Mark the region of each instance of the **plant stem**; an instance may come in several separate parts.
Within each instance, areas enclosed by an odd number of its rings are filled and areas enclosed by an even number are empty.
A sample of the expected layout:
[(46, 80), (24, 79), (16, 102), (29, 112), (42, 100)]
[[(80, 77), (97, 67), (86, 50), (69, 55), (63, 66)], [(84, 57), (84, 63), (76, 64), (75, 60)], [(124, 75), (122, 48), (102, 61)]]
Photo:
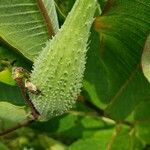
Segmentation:
[(23, 78), (19, 77), (14, 79), (16, 80), (16, 81), (21, 91), (22, 95), (28, 106), (29, 106), (31, 110), (31, 114), (33, 118), (30, 118), (20, 123), (19, 123), (15, 126), (11, 128), (5, 130), (0, 133), (0, 137), (1, 136), (5, 135), (13, 131), (15, 131), (15, 130), (20, 128), (26, 126), (34, 121), (38, 118), (40, 114), (39, 113), (34, 106), (30, 99), (28, 93), (27, 95), (27, 90), (24, 85)]
[(40, 114), (39, 113), (34, 106), (30, 99), (28, 93), (27, 95), (27, 91), (24, 85), (24, 83), (22, 79), (23, 78), (17, 78), (15, 79), (17, 83), (20, 88), (22, 95), (27, 104), (30, 108), (31, 109), (31, 113), (34, 119), (37, 119)]
[(50, 37), (55, 35), (54, 31), (50, 17), (49, 17), (46, 9), (44, 5), (42, 0), (37, 0), (37, 3), (39, 8), (42, 13), (42, 14), (47, 26), (48, 33), (50, 36)]
[(35, 118), (31, 118), (33, 119), (29, 119), (17, 124), (17, 125), (11, 128), (9, 128), (5, 130), (0, 133), (0, 136), (3, 136), (9, 133), (18, 129), (26, 126), (36, 120)]
[(104, 116), (104, 110), (103, 110), (96, 106), (94, 104), (87, 100), (85, 100), (84, 103), (85, 105), (95, 111), (98, 115), (103, 116)]

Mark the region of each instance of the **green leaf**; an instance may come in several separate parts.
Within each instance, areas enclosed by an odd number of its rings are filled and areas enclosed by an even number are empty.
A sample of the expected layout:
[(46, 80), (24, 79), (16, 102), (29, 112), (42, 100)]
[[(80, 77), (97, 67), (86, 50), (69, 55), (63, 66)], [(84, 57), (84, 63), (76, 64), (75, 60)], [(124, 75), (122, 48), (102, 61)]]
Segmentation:
[(146, 145), (146, 144), (150, 144), (150, 125), (149, 127), (150, 123), (150, 120), (149, 122), (145, 122), (138, 125), (137, 125), (136, 129), (137, 127), (137, 135), (140, 140)]
[(143, 148), (144, 147), (140, 140), (135, 136), (135, 132), (134, 128), (130, 128), (126, 126), (121, 125), (117, 125), (116, 128), (115, 132), (112, 135), (111, 139), (108, 144), (107, 147), (107, 149), (116, 150), (138, 150)]
[[(134, 76), (133, 79), (132, 77), (128, 80), (125, 85), (126, 86), (120, 89), (119, 92), (112, 100), (108, 106), (106, 110), (106, 113), (112, 117), (117, 120), (122, 120), (128, 116), (136, 107), (140, 102), (145, 100), (149, 100), (150, 89), (150, 85), (149, 84), (145, 79), (142, 73), (141, 74), (141, 70), (138, 70)], [(130, 80), (132, 78), (132, 80), (131, 82)]]
[[(107, 1), (107, 3), (103, 11), (101, 16), (97, 17), (94, 23), (94, 29), (100, 34), (94, 33), (92, 39), (88, 53), (87, 66), (85, 76), (86, 83), (88, 83), (88, 86), (86, 84), (84, 87), (92, 99), (93, 103), (100, 107), (104, 108), (104, 104), (108, 104), (105, 110), (105, 113), (114, 119), (119, 120), (126, 118), (139, 103), (143, 100), (150, 98), (150, 85), (144, 77), (140, 67), (140, 63), (141, 55), (145, 39), (149, 31), (150, 21), (149, 22), (150, 10), (149, 12), (150, 0), (134, 1), (128, 0), (124, 1), (120, 0)], [(98, 98), (100, 102), (95, 102)]]
[(24, 105), (25, 103), (23, 98), (21, 94), (21, 92), (18, 87), (14, 86), (10, 86), (6, 84), (0, 83), (0, 102), (1, 100), (12, 103), (16, 105)]
[(9, 150), (6, 145), (4, 145), (1, 141), (0, 143), (0, 150)]
[(142, 102), (136, 107), (134, 114), (134, 120), (137, 122), (145, 122), (150, 121), (150, 108), (149, 110), (150, 106), (150, 101), (148, 101), (144, 102), (146, 101)]
[(147, 38), (143, 52), (142, 59), (142, 66), (143, 72), (145, 76), (148, 80), (150, 83), (150, 33), (149, 36)]
[[(115, 133), (112, 135), (112, 140), (111, 138), (109, 145), (108, 143), (108, 147), (109, 147), (113, 150), (121, 150), (119, 149), (126, 150), (131, 150), (130, 141), (130, 137), (128, 133), (129, 131), (124, 130), (120, 129), (116, 129)], [(118, 130), (120, 131), (117, 131)]]
[[(28, 60), (23, 57), (23, 56), (18, 53), (17, 53), (8, 47), (5, 46), (0, 44), (0, 67), (2, 66), (4, 68), (0, 68), (0, 70), (0, 71), (4, 69), (5, 68), (11, 68), (12, 66), (13, 61), (14, 63), (14, 65), (17, 66), (21, 66), (28, 70), (30, 70), (32, 65), (32, 63)], [(5, 65), (1, 62), (5, 61), (6, 63)]]
[(72, 144), (67, 150), (101, 150), (102, 149), (103, 150), (103, 146), (100, 141), (100, 139), (96, 138), (90, 138), (88, 139), (82, 139)]
[(16, 83), (12, 77), (12, 67), (15, 66), (21, 66), (29, 70), (31, 69), (31, 62), (30, 62), (26, 59), (20, 55), (10, 50), (10, 49), (0, 45), (0, 82), (2, 82), (6, 84), (12, 85), (16, 85)]
[(146, 101), (148, 102), (143, 102), (139, 104), (137, 108), (136, 108), (134, 113), (134, 117), (136, 124), (137, 135), (144, 143), (145, 144), (150, 144), (150, 108), (149, 110), (150, 106), (150, 101)]
[(99, 3), (103, 11), (105, 5), (107, 1), (108, 0), (98, 0)]
[[(95, 136), (98, 137), (98, 130), (101, 134), (101, 132), (109, 130), (109, 131), (113, 129), (114, 125), (114, 123), (107, 122), (107, 121), (97, 116), (92, 115), (92, 112), (81, 112), (79, 110), (77, 111), (73, 111), (68, 114), (61, 116), (53, 118), (47, 122), (40, 122), (32, 124), (31, 127), (41, 132), (45, 132), (51, 136), (52, 137), (61, 137), (62, 141), (68, 144), (72, 143), (75, 140), (81, 138), (87, 138)], [(91, 113), (91, 115), (89, 114)]]
[(53, 139), (45, 135), (39, 135), (37, 141), (38, 143), (35, 144), (38, 145), (38, 144), (44, 148), (42, 149), (46, 149), (59, 150), (65, 150), (66, 149), (65, 145), (56, 140)]
[(87, 92), (85, 96), (88, 96), (88, 100), (92, 101), (95, 105), (101, 108), (105, 108), (106, 106), (105, 101), (102, 99), (107, 99), (107, 95), (106, 92), (108, 92), (108, 83), (109, 83), (108, 79), (107, 71), (99, 56), (98, 51), (100, 49), (99, 38), (99, 34), (93, 31), (90, 38), (91, 40), (90, 49), (88, 50), (87, 57), (88, 58), (87, 61), (85, 73), (83, 85), (84, 86), (84, 90), (88, 91)]
[(58, 0), (55, 0), (57, 9), (59, 10), (57, 11), (61, 14), (59, 15), (63, 15), (61, 16), (65, 18), (62, 19), (66, 18), (67, 15), (70, 11), (73, 6), (73, 5), (75, 2), (75, 0), (60, 0), (62, 1)]
[(5, 84), (15, 85), (16, 83), (12, 78), (12, 74), (10, 70), (8, 69), (6, 69), (0, 72), (0, 82), (7, 83)]
[(6, 129), (12, 127), (12, 125), (19, 123), (27, 118), (27, 114), (24, 109), (25, 108), (17, 106), (10, 104), (12, 103), (2, 102), (1, 100), (0, 105), (0, 123), (1, 129), (5, 129), (6, 127)]
[(85, 150), (83, 149), (90, 150), (105, 150), (110, 139), (112, 135), (113, 131), (113, 129), (102, 129), (104, 130), (99, 130), (95, 131), (93, 135), (90, 137), (82, 139), (80, 139), (76, 141), (72, 144), (71, 144), (67, 150)]
[[(22, 0), (12, 1), (8, 0), (4, 1), (0, 0), (0, 36), (2, 40), (6, 42), (12, 47), (16, 49), (26, 57), (31, 60), (33, 61), (33, 59), (41, 50), (45, 43), (54, 33), (53, 29), (52, 25), (56, 24), (54, 28), (55, 30), (55, 33), (57, 29), (58, 31), (58, 22), (56, 18), (56, 14), (54, 6), (54, 1), (49, 1), (49, 2), (45, 0), (42, 2), (42, 0), (34, 1), (36, 0)], [(45, 14), (49, 14), (50, 17), (52, 21), (50, 21), (49, 17), (46, 17), (47, 23), (45, 23), (44, 16)], [(46, 6), (42, 3), (45, 2)], [(45, 6), (47, 10), (44, 8)]]

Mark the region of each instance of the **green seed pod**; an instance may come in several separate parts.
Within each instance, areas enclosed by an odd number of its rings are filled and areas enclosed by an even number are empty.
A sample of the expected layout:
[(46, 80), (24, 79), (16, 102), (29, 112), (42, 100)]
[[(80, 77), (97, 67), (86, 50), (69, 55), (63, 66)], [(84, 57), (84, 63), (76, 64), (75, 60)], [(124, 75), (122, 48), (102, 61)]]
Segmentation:
[(43, 50), (35, 61), (33, 70), (31, 76), (31, 82), (38, 87), (42, 94), (36, 95), (31, 93), (30, 96), (32, 102), (37, 110), (40, 114), (42, 120), (46, 120), (50, 118), (55, 116), (60, 115), (66, 112), (72, 107), (80, 92), (82, 85), (83, 74), (85, 69), (86, 57), (87, 47), (87, 43), (90, 32), (91, 25), (93, 21), (93, 17), (96, 9), (96, 0), (76, 0), (76, 1), (64, 24), (53, 39), (47, 42), (47, 46)]

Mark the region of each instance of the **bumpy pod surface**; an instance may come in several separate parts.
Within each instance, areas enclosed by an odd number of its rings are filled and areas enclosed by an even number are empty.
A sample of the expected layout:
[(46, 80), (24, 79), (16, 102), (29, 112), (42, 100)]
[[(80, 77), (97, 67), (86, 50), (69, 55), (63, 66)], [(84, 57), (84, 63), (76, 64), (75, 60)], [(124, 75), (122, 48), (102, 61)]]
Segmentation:
[(47, 46), (43, 50), (35, 61), (33, 70), (31, 76), (31, 82), (38, 87), (42, 94), (37, 95), (31, 94), (30, 95), (32, 102), (39, 113), (40, 113), (42, 120), (46, 120), (52, 117), (63, 114), (71, 108), (75, 102), (80, 92), (82, 85), (83, 74), (85, 69), (86, 57), (87, 47), (87, 43), (90, 32), (91, 25), (93, 21), (93, 18), (96, 7), (96, 0), (76, 0), (76, 1), (71, 11), (67, 17), (64, 24), (53, 39), (47, 42)]

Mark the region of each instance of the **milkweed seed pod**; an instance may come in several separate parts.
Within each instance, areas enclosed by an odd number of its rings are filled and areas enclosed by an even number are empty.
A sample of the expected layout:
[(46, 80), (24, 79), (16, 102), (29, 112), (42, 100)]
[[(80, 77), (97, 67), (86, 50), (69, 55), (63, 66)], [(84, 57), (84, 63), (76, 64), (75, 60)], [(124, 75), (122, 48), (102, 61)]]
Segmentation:
[(35, 61), (33, 69), (31, 76), (31, 82), (38, 87), (42, 94), (35, 95), (30, 92), (30, 97), (32, 102), (37, 110), (40, 114), (42, 120), (46, 120), (55, 116), (61, 115), (66, 112), (72, 107), (76, 100), (80, 92), (82, 85), (83, 74), (85, 69), (86, 58), (87, 46), (87, 42), (89, 37), (91, 25), (93, 21), (93, 17), (96, 9), (96, 0), (76, 0), (76, 1), (71, 11), (67, 17), (64, 24), (53, 39), (47, 42), (47, 46), (44, 48)]

